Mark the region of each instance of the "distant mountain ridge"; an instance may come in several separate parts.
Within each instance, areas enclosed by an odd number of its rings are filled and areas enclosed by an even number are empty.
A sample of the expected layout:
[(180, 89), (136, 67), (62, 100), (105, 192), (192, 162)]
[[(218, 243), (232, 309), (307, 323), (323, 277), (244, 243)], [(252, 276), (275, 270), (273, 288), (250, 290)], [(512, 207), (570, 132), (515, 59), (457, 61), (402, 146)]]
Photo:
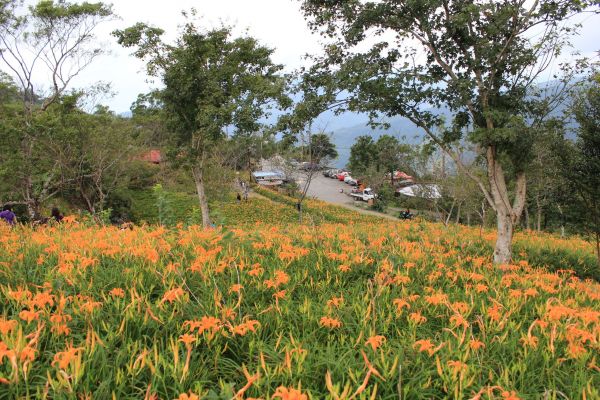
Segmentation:
[(357, 119), (357, 123), (350, 126), (340, 128), (327, 132), (331, 134), (331, 140), (336, 146), (338, 153), (338, 158), (334, 160), (334, 164), (337, 168), (341, 168), (345, 167), (349, 160), (351, 147), (359, 136), (366, 135), (371, 135), (375, 141), (384, 134), (396, 137), (403, 143), (414, 145), (421, 144), (425, 136), (424, 132), (408, 119), (401, 117), (394, 117), (385, 121), (389, 124), (388, 128), (379, 127), (374, 129), (368, 123), (368, 119), (364, 120)]
[[(337, 115), (334, 111), (325, 111), (312, 123), (312, 132), (323, 132), (330, 135), (332, 141), (335, 145), (338, 152), (338, 158), (330, 163), (337, 168), (344, 168), (348, 162), (350, 155), (350, 149), (358, 137), (364, 135), (371, 135), (375, 141), (382, 135), (387, 134), (397, 137), (401, 142), (413, 145), (421, 144), (424, 140), (426, 134), (407, 118), (397, 116), (383, 120), (389, 124), (389, 128), (372, 128), (369, 124), (369, 117), (366, 113), (345, 112)], [(550, 81), (539, 86), (551, 93), (558, 83), (554, 81)], [(449, 121), (451, 117), (450, 111), (446, 109), (431, 109), (429, 110), (442, 115)], [(275, 112), (263, 122), (270, 124), (275, 123), (281, 112)], [(553, 115), (559, 115), (567, 109), (566, 105), (561, 105), (554, 111)], [(127, 118), (131, 117), (131, 112), (127, 111), (118, 115)], [(567, 133), (567, 137), (574, 139), (573, 132)], [(572, 122), (566, 126), (571, 129), (575, 126)], [(294, 101), (301, 101), (297, 97)]]

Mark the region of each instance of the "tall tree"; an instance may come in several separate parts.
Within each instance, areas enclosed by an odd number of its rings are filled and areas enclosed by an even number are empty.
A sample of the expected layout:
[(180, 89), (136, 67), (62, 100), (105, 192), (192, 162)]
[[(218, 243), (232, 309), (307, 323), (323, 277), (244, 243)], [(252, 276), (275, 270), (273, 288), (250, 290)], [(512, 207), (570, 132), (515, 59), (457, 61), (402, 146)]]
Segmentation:
[[(523, 0), (421, 0), (407, 1), (389, 0), (373, 1), (351, 0), (300, 0), (310, 26), (331, 39), (322, 58), (318, 59), (310, 74), (319, 78), (308, 82), (313, 85), (312, 91), (328, 103), (340, 102), (340, 92), (348, 94), (343, 106), (347, 109), (368, 112), (373, 115), (404, 116), (424, 130), (430, 139), (445, 150), (462, 167), (462, 163), (450, 145), (462, 139), (466, 132), (470, 131), (469, 139), (476, 144), (487, 163), (487, 182), (463, 169), (477, 184), (497, 216), (497, 239), (493, 258), (495, 263), (511, 262), (513, 232), (525, 205), (527, 173), (537, 126), (555, 106), (563, 92), (561, 87), (554, 96), (541, 99), (535, 96), (534, 90), (536, 80), (552, 63), (565, 44), (567, 36), (575, 30), (564, 19), (581, 11), (594, 2), (573, 0), (541, 0), (530, 2)], [(435, 130), (442, 118), (431, 111), (431, 106), (445, 107), (451, 111), (451, 127), (440, 134)], [(368, 38), (371, 44), (373, 38), (381, 38), (365, 52), (358, 51)]]
[(310, 146), (311, 162), (318, 164), (325, 160), (331, 160), (337, 158), (338, 154), (335, 145), (331, 142), (330, 138), (327, 134), (323, 133), (318, 133), (316, 134), (312, 134), (310, 138)]
[[(576, 119), (579, 125), (577, 141), (571, 152), (570, 163), (566, 163), (567, 167), (565, 174), (570, 180), (576, 189), (578, 202), (577, 206), (582, 212), (581, 222), (586, 230), (592, 236), (595, 243), (599, 268), (600, 266), (600, 73), (593, 77), (591, 85), (576, 98), (573, 108)], [(565, 146), (567, 150), (569, 144)]]
[(376, 158), (376, 147), (372, 137), (368, 135), (363, 135), (358, 137), (353, 145), (351, 146), (348, 167), (356, 174), (364, 174), (370, 167), (374, 165)]
[(394, 184), (394, 173), (400, 168), (406, 166), (406, 155), (410, 152), (410, 148), (408, 145), (400, 143), (398, 139), (389, 135), (382, 135), (375, 144), (376, 152), (376, 159), (375, 163), (377, 170), (383, 173), (390, 174), (390, 182), (393, 187)]
[(16, 201), (26, 203), (31, 218), (37, 218), (39, 205), (57, 191), (59, 186), (57, 164), (51, 165), (49, 169), (40, 169), (37, 161), (38, 135), (44, 129), (35, 123), (44, 121), (42, 114), (67, 91), (74, 78), (96, 58), (103, 53), (103, 48), (96, 40), (94, 33), (97, 26), (113, 16), (111, 7), (102, 3), (70, 3), (62, 0), (57, 2), (50, 0), (39, 1), (36, 5), (26, 8), (20, 0), (1, 0), (0, 5), (0, 63), (12, 77), (18, 87), (22, 106), (18, 114), (22, 124), (21, 128), (13, 131), (15, 145), (13, 149), (12, 160), (16, 168), (13, 172), (21, 193)]
[(134, 55), (147, 61), (148, 74), (161, 78), (165, 86), (160, 96), (169, 125), (176, 134), (175, 145), (171, 152), (178, 163), (192, 173), (196, 186), (204, 226), (211, 225), (208, 201), (205, 188), (205, 164), (214, 145), (225, 137), (227, 127), (233, 126), (237, 132), (257, 132), (261, 126), (259, 120), (267, 114), (269, 106), (277, 102), (284, 105), (290, 101), (283, 94), (286, 84), (285, 80), (279, 73), (283, 67), (273, 63), (271, 57), (273, 50), (260, 45), (255, 38), (247, 37), (232, 38), (231, 28), (203, 31), (192, 22), (186, 22), (175, 44), (168, 44), (162, 41), (163, 30), (140, 24), (114, 33), (121, 45), (136, 48)]

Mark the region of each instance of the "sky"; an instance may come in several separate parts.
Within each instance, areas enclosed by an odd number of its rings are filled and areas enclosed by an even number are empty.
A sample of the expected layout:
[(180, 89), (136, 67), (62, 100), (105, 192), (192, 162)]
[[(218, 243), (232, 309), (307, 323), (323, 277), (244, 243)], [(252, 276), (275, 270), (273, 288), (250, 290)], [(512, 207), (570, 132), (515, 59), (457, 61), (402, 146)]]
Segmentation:
[(111, 31), (128, 27), (138, 22), (142, 22), (165, 29), (167, 38), (172, 39), (176, 37), (178, 27), (184, 20), (180, 12), (195, 7), (200, 18), (200, 24), (208, 28), (218, 27), (222, 22), (228, 25), (234, 25), (236, 33), (241, 34), (247, 30), (248, 34), (259, 39), (262, 44), (275, 49), (273, 57), (275, 62), (285, 65), (287, 73), (303, 65), (303, 56), (308, 53), (317, 53), (320, 48), (318, 36), (311, 34), (300, 11), (299, 1), (293, 0), (113, 0), (113, 9), (121, 19), (104, 25), (99, 30), (97, 36), (103, 40), (111, 51), (110, 55), (104, 56), (89, 67), (75, 83), (84, 84), (99, 80), (112, 82), (112, 89), (118, 93), (112, 98), (103, 101), (113, 110), (117, 112), (127, 111), (139, 93), (147, 92), (149, 87), (144, 69), (144, 64), (130, 55), (130, 49), (121, 49), (110, 35)]
[[(300, 10), (300, 1), (294, 0), (112, 0), (113, 8), (119, 19), (101, 25), (97, 31), (97, 37), (103, 44), (103, 48), (111, 53), (97, 59), (73, 81), (73, 87), (88, 87), (99, 81), (110, 82), (115, 95), (111, 98), (100, 99), (101, 103), (109, 106), (114, 112), (121, 113), (127, 111), (140, 93), (147, 93), (157, 83), (151, 83), (145, 73), (143, 62), (130, 55), (131, 49), (122, 49), (110, 34), (113, 30), (126, 28), (138, 22), (142, 22), (165, 29), (167, 39), (175, 39), (180, 24), (185, 21), (180, 12), (194, 8), (198, 11), (201, 26), (211, 28), (219, 26), (222, 22), (228, 25), (234, 25), (236, 33), (240, 34), (247, 30), (248, 34), (259, 39), (261, 43), (275, 49), (273, 58), (275, 62), (285, 65), (286, 72), (290, 72), (307, 62), (303, 59), (304, 55), (318, 53), (322, 47), (320, 38), (310, 32)], [(595, 56), (600, 47), (600, 14), (590, 14), (577, 17), (579, 22), (583, 24), (580, 35), (574, 40), (574, 47), (583, 54)], [(29, 4), (36, 0), (28, 0)]]

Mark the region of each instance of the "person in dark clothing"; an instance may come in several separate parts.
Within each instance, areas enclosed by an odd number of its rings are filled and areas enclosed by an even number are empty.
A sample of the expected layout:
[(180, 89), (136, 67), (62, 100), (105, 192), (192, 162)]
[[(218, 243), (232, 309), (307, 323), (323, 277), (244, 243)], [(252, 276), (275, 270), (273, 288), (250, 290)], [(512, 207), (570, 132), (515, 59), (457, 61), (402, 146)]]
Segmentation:
[(59, 223), (62, 222), (62, 221), (64, 217), (60, 212), (60, 211), (58, 208), (54, 207), (51, 211), (51, 219), (52, 219)]
[(408, 209), (407, 207), (406, 211), (401, 211), (400, 214), (400, 218), (403, 219), (412, 219), (413, 215), (414, 214), (411, 214), (409, 207)]
[(0, 220), (2, 220), (9, 224), (9, 225), (14, 226), (16, 223), (16, 216), (12, 211), (12, 207), (13, 206), (7, 205), (3, 207), (3, 211), (1, 212), (0, 213)]

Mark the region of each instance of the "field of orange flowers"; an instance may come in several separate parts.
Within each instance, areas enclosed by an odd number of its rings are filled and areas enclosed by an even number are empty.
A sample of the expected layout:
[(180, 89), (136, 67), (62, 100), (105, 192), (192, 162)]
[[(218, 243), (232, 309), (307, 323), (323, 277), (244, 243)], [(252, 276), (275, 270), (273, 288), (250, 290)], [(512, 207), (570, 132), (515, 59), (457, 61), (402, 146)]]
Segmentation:
[[(445, 399), (599, 399), (600, 391), (600, 284), (575, 277), (569, 265), (556, 272), (533, 268), (525, 259), (526, 249), (545, 246), (547, 253), (571, 246), (584, 253), (592, 251), (584, 242), (526, 236), (520, 237), (522, 261), (500, 267), (490, 265), (489, 237), (477, 235), (479, 230), (415, 222), (396, 223), (353, 215), (349, 224), (308, 224), (299, 226), (282, 218), (288, 208), (254, 199), (251, 205), (232, 205), (222, 213), (234, 215), (239, 224), (206, 231), (194, 226), (171, 229), (138, 226), (131, 231), (72, 222), (57, 227), (0, 229), (0, 398), (153, 399)], [(269, 223), (254, 223), (257, 215)]]

